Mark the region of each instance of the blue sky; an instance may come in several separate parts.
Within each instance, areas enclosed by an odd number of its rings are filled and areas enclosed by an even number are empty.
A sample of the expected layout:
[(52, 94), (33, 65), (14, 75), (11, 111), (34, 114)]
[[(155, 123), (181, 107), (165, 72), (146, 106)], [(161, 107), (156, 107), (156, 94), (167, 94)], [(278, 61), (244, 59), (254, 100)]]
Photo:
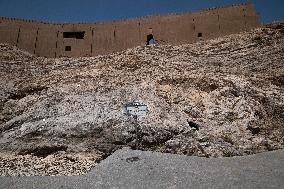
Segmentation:
[[(53, 22), (58, 22), (62, 23), (67, 22), (93, 22), (113, 20), (117, 20), (148, 15), (166, 14), (170, 13), (187, 12), (192, 12), (211, 7), (242, 3), (248, 2), (248, 0), (0, 0), (0, 16), (29, 19)], [(284, 21), (284, 0), (249, 0), (254, 3), (263, 23), (271, 22), (275, 20)]]

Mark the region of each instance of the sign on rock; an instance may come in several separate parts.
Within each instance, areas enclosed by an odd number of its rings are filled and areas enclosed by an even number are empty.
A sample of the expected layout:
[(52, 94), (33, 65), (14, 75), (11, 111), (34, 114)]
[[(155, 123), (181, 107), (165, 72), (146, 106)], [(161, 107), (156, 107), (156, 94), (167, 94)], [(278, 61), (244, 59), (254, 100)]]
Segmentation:
[(135, 116), (139, 117), (137, 116), (146, 116), (146, 115), (149, 111), (147, 105), (144, 104), (140, 102), (136, 101), (129, 103), (125, 105), (125, 110), (127, 115)]

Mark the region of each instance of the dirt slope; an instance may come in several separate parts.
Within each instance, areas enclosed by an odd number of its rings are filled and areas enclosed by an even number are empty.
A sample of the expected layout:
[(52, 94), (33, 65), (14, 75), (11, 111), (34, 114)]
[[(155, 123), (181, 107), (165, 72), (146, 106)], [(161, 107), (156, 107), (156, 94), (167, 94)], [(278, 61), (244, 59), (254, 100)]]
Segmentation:
[[(284, 144), (284, 33), (283, 24), (275, 24), (259, 29), (199, 43), (179, 46), (163, 46), (139, 47), (108, 55), (89, 58), (64, 58), (56, 59), (38, 58), (4, 44), (0, 44), (0, 151), (0, 175), (59, 175), (82, 174), (89, 170), (95, 163), (123, 146), (136, 147), (136, 134), (133, 119), (123, 113), (124, 105), (136, 99), (148, 105), (150, 111), (146, 118), (139, 118), (139, 149), (209, 157), (244, 155), (282, 148)], [(199, 130), (191, 127), (198, 124)]]

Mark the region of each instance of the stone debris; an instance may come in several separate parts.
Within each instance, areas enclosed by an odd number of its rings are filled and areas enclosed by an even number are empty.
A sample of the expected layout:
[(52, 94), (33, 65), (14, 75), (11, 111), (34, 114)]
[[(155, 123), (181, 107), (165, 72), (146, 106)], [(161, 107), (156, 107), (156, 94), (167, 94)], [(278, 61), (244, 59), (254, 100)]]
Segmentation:
[(84, 174), (89, 171), (92, 167), (96, 165), (96, 162), (99, 157), (92, 154), (82, 154), (78, 153), (74, 154), (67, 154), (63, 153), (54, 154), (43, 157), (39, 157), (32, 155), (22, 155), (6, 153), (0, 153), (0, 176), (35, 176), (39, 175), (44, 176), (49, 176), (64, 175), (68, 176), (75, 175), (80, 175)]
[[(51, 58), (35, 57), (16, 48), (1, 44), (0, 53), (0, 175), (75, 175), (85, 173), (99, 161), (124, 146), (146, 150), (207, 157), (226, 157), (246, 155), (283, 148), (284, 142), (284, 41), (283, 29), (284, 25), (280, 23), (233, 35), (212, 40), (178, 46), (164, 45), (156, 45), (149, 47), (139, 47), (112, 54), (86, 58)], [(148, 105), (149, 113), (145, 118), (139, 118), (138, 141), (136, 141), (135, 120), (123, 113), (124, 105), (134, 100), (138, 100)], [(84, 154), (74, 161), (65, 157), (71, 155), (77, 157), (77, 154)]]

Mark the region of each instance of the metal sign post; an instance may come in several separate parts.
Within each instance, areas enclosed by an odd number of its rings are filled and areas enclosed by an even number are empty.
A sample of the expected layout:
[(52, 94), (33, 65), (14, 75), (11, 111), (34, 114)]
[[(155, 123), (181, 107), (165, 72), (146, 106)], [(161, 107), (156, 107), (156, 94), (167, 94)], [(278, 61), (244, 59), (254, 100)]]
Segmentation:
[(139, 140), (139, 130), (138, 117), (139, 116), (135, 115), (133, 116), (135, 121), (135, 125), (136, 139), (136, 149), (138, 149), (140, 141)]
[(141, 117), (145, 117), (146, 115), (149, 111), (147, 105), (146, 105), (142, 103), (137, 101), (134, 101), (125, 105), (125, 111), (128, 116), (133, 116), (134, 120), (135, 120), (135, 124), (136, 140), (136, 150), (139, 146), (139, 131), (138, 116)]

